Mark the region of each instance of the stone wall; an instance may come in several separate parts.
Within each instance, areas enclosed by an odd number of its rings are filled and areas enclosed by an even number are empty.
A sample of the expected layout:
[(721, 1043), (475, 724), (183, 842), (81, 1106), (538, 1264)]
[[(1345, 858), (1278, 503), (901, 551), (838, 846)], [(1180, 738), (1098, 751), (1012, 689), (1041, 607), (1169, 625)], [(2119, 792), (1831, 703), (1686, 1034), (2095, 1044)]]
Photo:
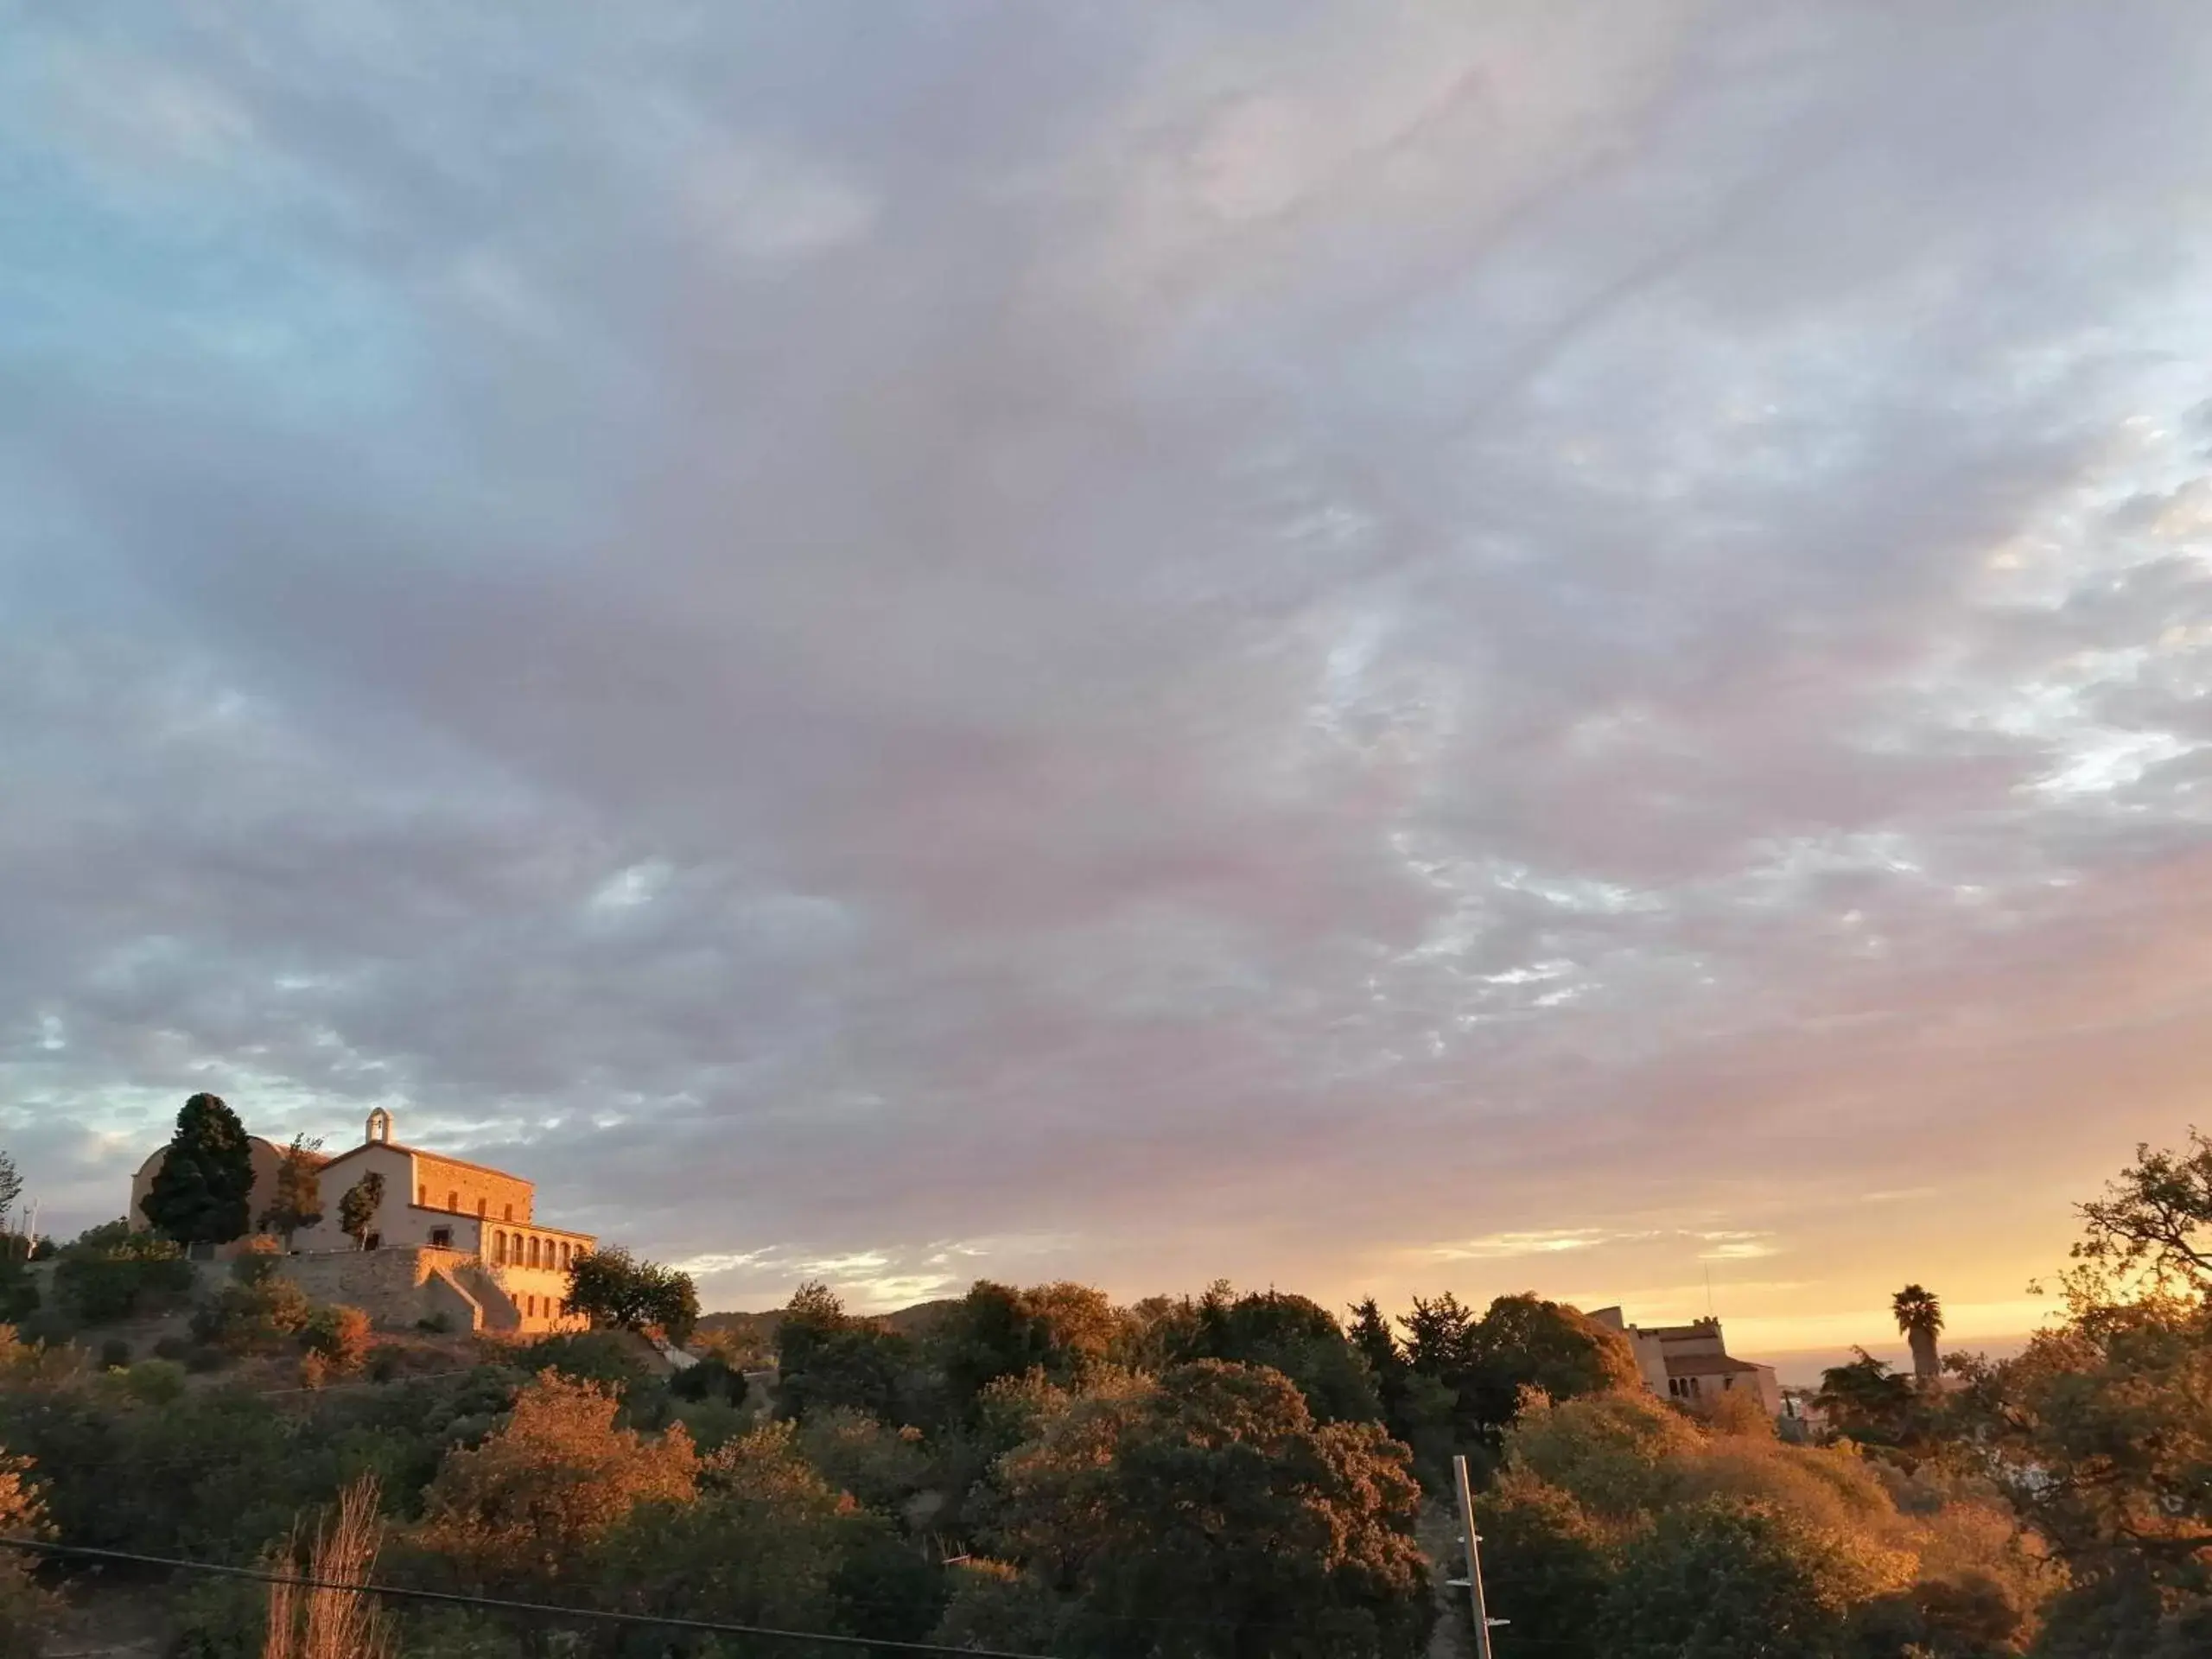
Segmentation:
[(413, 1153), (416, 1191), (405, 1196), (422, 1207), (475, 1216), (493, 1220), (528, 1224), (532, 1220), (533, 1187), (530, 1182), (498, 1172), (417, 1150)]
[(375, 1325), (387, 1329), (410, 1328), (426, 1318), (442, 1315), (455, 1331), (478, 1330), (490, 1323), (479, 1302), (461, 1287), (459, 1274), (474, 1260), (467, 1253), (425, 1248), (303, 1253), (281, 1258), (283, 1273), (316, 1302), (342, 1304), (361, 1308)]

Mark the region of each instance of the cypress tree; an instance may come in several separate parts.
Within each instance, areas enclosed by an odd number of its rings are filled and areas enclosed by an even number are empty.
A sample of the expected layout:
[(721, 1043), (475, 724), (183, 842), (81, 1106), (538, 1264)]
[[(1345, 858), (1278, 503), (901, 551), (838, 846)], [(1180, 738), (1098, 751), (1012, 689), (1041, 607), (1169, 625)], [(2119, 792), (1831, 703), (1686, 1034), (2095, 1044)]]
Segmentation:
[(143, 1208), (159, 1233), (183, 1245), (232, 1242), (250, 1230), (252, 1174), (250, 1141), (239, 1119), (218, 1096), (200, 1092), (191, 1096), (182, 1109), (162, 1169), (156, 1174)]

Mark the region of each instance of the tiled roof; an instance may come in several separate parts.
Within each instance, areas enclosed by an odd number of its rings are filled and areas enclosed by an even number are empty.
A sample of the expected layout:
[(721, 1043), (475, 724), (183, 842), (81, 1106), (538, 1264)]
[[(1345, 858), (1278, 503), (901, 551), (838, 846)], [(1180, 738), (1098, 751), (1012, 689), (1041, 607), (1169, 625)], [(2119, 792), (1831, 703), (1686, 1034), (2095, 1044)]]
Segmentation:
[(1703, 1354), (1681, 1357), (1668, 1357), (1665, 1363), (1669, 1377), (1740, 1374), (1756, 1372), (1762, 1368), (1751, 1363), (1725, 1355)]

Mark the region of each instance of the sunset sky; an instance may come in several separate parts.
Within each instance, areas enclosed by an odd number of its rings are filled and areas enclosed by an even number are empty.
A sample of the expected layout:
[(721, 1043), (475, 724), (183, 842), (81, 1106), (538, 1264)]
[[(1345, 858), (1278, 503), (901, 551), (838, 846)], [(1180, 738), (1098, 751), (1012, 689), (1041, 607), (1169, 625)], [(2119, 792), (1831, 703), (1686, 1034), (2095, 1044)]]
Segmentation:
[(350, 1143), (378, 1103), (406, 1139), (532, 1175), (543, 1215), (692, 1268), (709, 1307), (768, 1307), (810, 1275), (887, 1306), (994, 1278), (1088, 1280), (1126, 1297), (1227, 1278), (1324, 1299), (1532, 1289), (1662, 1321), (1717, 1307), (1741, 1352), (1890, 1339), (1887, 1294), (1910, 1278), (1940, 1292), (1961, 1342), (2027, 1329), (2086, 1198), (2145, 1140), (2182, 1138), (2212, 1058), (2212, 7), (2175, 4), (1041, 3), (1039, 0), (257, 6), (78, 0), (0, 10), (0, 1131), (54, 1232), (110, 1218), (188, 1091), (222, 1093), (260, 1135)]

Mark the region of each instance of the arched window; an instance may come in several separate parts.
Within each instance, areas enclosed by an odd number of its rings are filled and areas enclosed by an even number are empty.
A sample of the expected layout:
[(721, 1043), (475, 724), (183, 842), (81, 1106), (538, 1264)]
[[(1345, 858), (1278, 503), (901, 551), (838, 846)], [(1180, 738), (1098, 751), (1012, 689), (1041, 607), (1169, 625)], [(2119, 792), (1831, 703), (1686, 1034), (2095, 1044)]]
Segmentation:
[(505, 1265), (507, 1254), (507, 1236), (504, 1231), (495, 1230), (493, 1236), (493, 1259), (494, 1265)]
[(537, 1313), (537, 1299), (534, 1294), (525, 1296), (525, 1317), (536, 1318)]
[(534, 1269), (540, 1266), (540, 1240), (535, 1236), (531, 1236), (528, 1243), (528, 1265)]
[(559, 1246), (559, 1268), (565, 1272), (571, 1267), (571, 1244), (564, 1241)]

